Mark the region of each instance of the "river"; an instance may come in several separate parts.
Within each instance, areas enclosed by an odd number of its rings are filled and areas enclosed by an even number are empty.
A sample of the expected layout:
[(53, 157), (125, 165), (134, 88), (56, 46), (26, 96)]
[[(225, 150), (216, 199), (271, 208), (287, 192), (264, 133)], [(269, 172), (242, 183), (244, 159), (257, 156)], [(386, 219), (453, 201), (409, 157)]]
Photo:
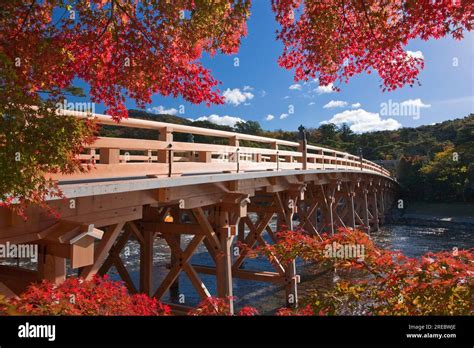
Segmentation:
[[(474, 227), (470, 227), (455, 225), (451, 227), (419, 227), (393, 224), (382, 226), (380, 230), (371, 234), (374, 242), (383, 247), (393, 250), (400, 250), (406, 255), (412, 257), (418, 257), (430, 251), (434, 252), (454, 249), (465, 249), (474, 247)], [(246, 305), (250, 305), (258, 309), (261, 314), (273, 314), (277, 308), (283, 307), (285, 303), (285, 293), (282, 287), (275, 284), (238, 279), (234, 279), (234, 288), (235, 304), (237, 309)], [(299, 295), (303, 296), (308, 292), (326, 289), (334, 284), (334, 273), (330, 272), (315, 276), (319, 271), (309, 264), (298, 261), (297, 270), (302, 279), (298, 287)], [(168, 271), (166, 264), (170, 262), (168, 249), (163, 240), (157, 239), (155, 244), (153, 281), (156, 289)], [(139, 244), (135, 241), (129, 241), (121, 256), (134, 282), (138, 285), (139, 273)], [(182, 274), (179, 279), (179, 293), (187, 306), (194, 306), (199, 302), (199, 298), (186, 275)], [(263, 257), (245, 261), (244, 267), (249, 269), (273, 271), (270, 265)], [(192, 263), (204, 265), (214, 265), (204, 246), (200, 246), (192, 259)], [(215, 293), (215, 276), (200, 274), (201, 278), (211, 293)], [(113, 268), (109, 273), (112, 279), (120, 279)], [(190, 237), (183, 238), (182, 247), (190, 238)], [(167, 294), (162, 300), (166, 302), (170, 300)]]

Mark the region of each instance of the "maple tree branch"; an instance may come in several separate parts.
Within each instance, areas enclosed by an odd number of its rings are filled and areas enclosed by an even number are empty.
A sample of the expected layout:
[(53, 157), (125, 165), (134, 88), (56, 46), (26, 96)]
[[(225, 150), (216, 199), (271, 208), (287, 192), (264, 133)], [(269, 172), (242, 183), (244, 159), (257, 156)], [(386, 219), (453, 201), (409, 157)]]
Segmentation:
[(365, 0), (361, 0), (361, 1), (363, 8), (365, 16), (366, 19), (371, 33), (373, 38), (374, 38), (379, 46), (383, 49), (383, 48), (378, 39), (375, 35), (372, 24), (368, 15), (367, 9), (366, 5)]
[[(136, 25), (136, 26), (138, 30), (144, 37), (155, 49), (155, 50), (159, 51), (157, 48), (156, 43), (148, 37), (147, 33), (146, 33), (141, 29), (139, 25)], [(116, 3), (117, 7), (135, 24), (138, 24), (135, 22), (135, 18), (131, 18), (133, 17), (118, 3)]]
[(103, 36), (107, 30), (113, 18), (114, 14), (114, 6), (115, 0), (112, 0), (111, 3), (111, 13), (107, 22), (103, 30), (96, 40), (98, 43)]
[(35, 4), (36, 4), (36, 0), (33, 0), (25, 16), (24, 20), (23, 20), (21, 25), (19, 29), (13, 37), (12, 40), (16, 39), (17, 36), (23, 31), (25, 24), (29, 17), (32, 11)]

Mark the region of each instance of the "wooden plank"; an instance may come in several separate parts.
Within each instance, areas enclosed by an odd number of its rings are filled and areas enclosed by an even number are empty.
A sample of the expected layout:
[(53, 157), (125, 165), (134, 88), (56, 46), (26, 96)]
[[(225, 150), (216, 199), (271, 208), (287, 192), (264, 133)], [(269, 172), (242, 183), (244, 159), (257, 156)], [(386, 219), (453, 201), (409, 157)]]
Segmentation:
[[(238, 270), (233, 270), (232, 273), (233, 277), (249, 280), (275, 283), (280, 284), (285, 283), (285, 279), (279, 273), (275, 272), (262, 271), (252, 270), (245, 269), (245, 270), (240, 269)], [(210, 275), (216, 275), (216, 269), (217, 268), (203, 265), (198, 265), (192, 264), (193, 267), (197, 272)]]

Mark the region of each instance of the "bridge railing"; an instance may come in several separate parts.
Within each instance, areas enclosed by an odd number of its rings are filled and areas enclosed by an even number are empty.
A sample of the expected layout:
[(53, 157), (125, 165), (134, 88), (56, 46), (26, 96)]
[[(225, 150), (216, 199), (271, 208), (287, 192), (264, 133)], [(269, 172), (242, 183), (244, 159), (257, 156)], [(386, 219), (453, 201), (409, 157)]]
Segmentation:
[[(91, 172), (68, 175), (50, 175), (54, 180), (72, 180), (144, 176), (159, 177), (226, 172), (241, 172), (271, 170), (306, 169), (335, 170), (358, 170), (390, 176), (389, 171), (374, 163), (345, 152), (303, 143), (246, 134), (138, 119), (125, 119), (117, 123), (109, 116), (105, 115), (71, 111), (60, 111), (65, 115), (81, 118), (94, 118), (97, 124), (156, 130), (156, 140), (104, 137), (100, 137), (92, 144), (85, 147), (85, 152), (78, 157), (85, 165), (93, 164), (94, 168)], [(227, 145), (205, 143), (173, 141), (174, 133), (180, 133), (227, 139)], [(241, 146), (240, 141), (246, 141), (246, 146)]]

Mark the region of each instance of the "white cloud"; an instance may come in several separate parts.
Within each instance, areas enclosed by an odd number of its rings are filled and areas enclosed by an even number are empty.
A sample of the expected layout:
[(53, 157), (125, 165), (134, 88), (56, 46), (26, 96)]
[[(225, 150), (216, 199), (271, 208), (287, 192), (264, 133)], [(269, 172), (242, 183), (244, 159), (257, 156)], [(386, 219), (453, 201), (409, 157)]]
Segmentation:
[(268, 114), (265, 119), (266, 121), (270, 121), (274, 119), (274, 115)]
[(243, 87), (243, 91), (250, 91), (254, 90), (254, 88), (250, 86), (246, 85)]
[(165, 114), (176, 115), (178, 111), (177, 109), (173, 108), (166, 109), (164, 106), (160, 105), (159, 106), (155, 106), (150, 108), (147, 108), (147, 111), (150, 112), (157, 114)]
[(397, 121), (391, 118), (385, 119), (381, 119), (378, 113), (369, 112), (363, 109), (356, 109), (354, 110), (347, 110), (340, 113), (336, 114), (329, 120), (321, 122), (321, 124), (333, 123), (337, 125), (341, 125), (345, 123), (350, 126), (351, 130), (357, 133), (361, 133), (368, 132), (386, 130), (395, 130), (401, 127), (401, 124)]
[(218, 125), (223, 125), (227, 126), (234, 127), (236, 123), (241, 122), (245, 122), (245, 120), (241, 119), (242, 118), (227, 115), (221, 116), (214, 114), (207, 116), (202, 116), (196, 119), (195, 121), (208, 121)]
[(345, 107), (349, 104), (345, 101), (337, 100), (331, 100), (331, 101), (324, 105), (323, 108), (334, 108), (341, 107)]
[(316, 91), (317, 94), (325, 94), (334, 93), (335, 91), (333, 89), (333, 84), (331, 83), (326, 86), (318, 86), (315, 91)]
[(281, 119), (285, 119), (290, 116), (288, 115), (290, 114), (282, 113), (279, 118)]
[(282, 99), (289, 99), (291, 97), (287, 95), (288, 96), (286, 96)]
[(237, 106), (249, 100), (253, 99), (254, 95), (250, 92), (246, 91), (243, 92), (239, 90), (241, 89), (236, 88), (232, 89), (232, 90), (228, 88), (228, 89), (224, 91), (223, 95), (226, 103), (231, 104), (235, 106)]
[(314, 79), (307, 81), (306, 81), (303, 83), (304, 85), (309, 84), (317, 83), (319, 82), (318, 78), (314, 78)]
[(407, 55), (414, 58), (424, 59), (423, 53), (422, 52), (418, 50), (419, 51), (408, 51), (410, 50), (406, 51)]
[(310, 106), (317, 104), (315, 102), (311, 102), (307, 105)]
[(296, 90), (300, 91), (302, 90), (302, 86), (299, 84), (291, 84), (293, 85), (289, 86), (289, 89), (292, 90)]
[(400, 103), (401, 106), (405, 106), (419, 108), (430, 108), (431, 106), (431, 104), (424, 104), (419, 97), (416, 99), (409, 99), (404, 101)]
[(264, 90), (263, 89), (260, 93), (260, 95), (262, 98), (266, 96), (267, 94), (268, 93)]
[(360, 108), (361, 107), (361, 103), (358, 102), (356, 103), (351, 104), (351, 107), (354, 108)]

